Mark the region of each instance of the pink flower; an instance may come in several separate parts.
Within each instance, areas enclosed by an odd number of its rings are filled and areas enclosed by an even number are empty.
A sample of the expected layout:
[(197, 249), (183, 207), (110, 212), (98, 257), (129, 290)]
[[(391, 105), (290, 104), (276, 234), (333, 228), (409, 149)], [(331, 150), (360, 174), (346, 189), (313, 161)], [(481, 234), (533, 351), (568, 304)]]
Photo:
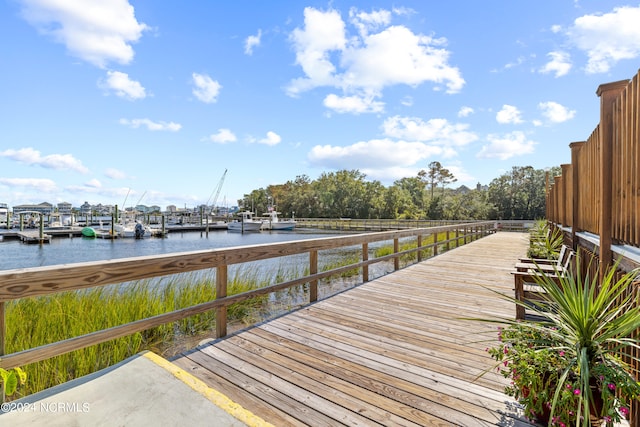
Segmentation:
[(580, 389), (575, 389), (573, 393), (575, 394), (573, 395), (580, 395), (581, 391)]
[(616, 387), (615, 384), (611, 383), (609, 383), (608, 386), (609, 390), (614, 391), (615, 391)]
[(559, 354), (560, 357), (564, 357), (565, 356), (565, 352), (564, 351), (560, 351)]
[(622, 415), (626, 418), (628, 418), (629, 413), (629, 409), (626, 407), (620, 407), (619, 410)]

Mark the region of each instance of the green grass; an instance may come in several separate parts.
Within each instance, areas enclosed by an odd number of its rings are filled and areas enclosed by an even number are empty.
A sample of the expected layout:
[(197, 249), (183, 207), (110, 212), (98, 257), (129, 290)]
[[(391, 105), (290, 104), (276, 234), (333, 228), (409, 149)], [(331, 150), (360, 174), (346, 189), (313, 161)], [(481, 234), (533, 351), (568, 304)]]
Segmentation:
[[(11, 353), (66, 339), (209, 301), (215, 299), (215, 276), (211, 273), (212, 277), (185, 275), (170, 279), (167, 283), (159, 285), (150, 281), (142, 281), (116, 286), (111, 286), (12, 301), (7, 304), (6, 321), (7, 327), (6, 350)], [(215, 328), (215, 310), (128, 336), (22, 367), (27, 372), (27, 383), (18, 390), (16, 397), (33, 393), (113, 365), (143, 350), (150, 349), (161, 353), (185, 336), (191, 336)], [(257, 271), (241, 271), (228, 282), (228, 294), (232, 295), (265, 286)], [(256, 307), (261, 306), (268, 297), (263, 296), (229, 306), (227, 311), (229, 320), (240, 320)]]
[[(399, 251), (403, 251), (417, 248), (417, 239), (413, 238), (405, 241), (400, 241), (399, 246)], [(412, 253), (403, 255), (400, 258), (401, 263), (404, 267), (409, 264), (417, 262), (417, 251)], [(393, 245), (386, 245), (376, 249), (375, 253), (375, 257), (379, 257), (392, 254), (393, 252)], [(426, 246), (434, 243), (434, 236), (430, 235), (422, 239), (422, 246)], [(433, 248), (430, 248), (421, 250), (423, 258), (427, 258), (432, 256)], [(447, 238), (447, 233), (443, 232), (438, 234), (438, 242), (444, 242)], [(449, 248), (452, 249), (456, 246), (456, 240), (449, 242)], [(450, 232), (450, 238), (455, 238), (454, 234)], [(462, 236), (459, 240), (462, 241)]]

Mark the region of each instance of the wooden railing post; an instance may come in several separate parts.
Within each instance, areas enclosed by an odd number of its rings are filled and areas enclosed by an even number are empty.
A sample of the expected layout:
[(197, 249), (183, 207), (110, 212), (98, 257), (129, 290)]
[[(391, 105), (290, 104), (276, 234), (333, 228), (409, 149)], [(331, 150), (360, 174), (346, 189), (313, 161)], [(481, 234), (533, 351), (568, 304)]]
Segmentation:
[[(223, 265), (216, 268), (216, 299), (220, 299), (227, 296), (227, 265)], [(223, 306), (216, 309), (216, 336), (218, 339), (227, 335), (227, 306)]]
[(612, 164), (613, 142), (614, 127), (613, 120), (613, 110), (614, 102), (622, 90), (628, 86), (628, 80), (624, 80), (611, 83), (600, 85), (596, 92), (601, 101), (600, 106), (600, 122), (599, 126), (600, 138), (600, 161), (601, 173), (600, 180), (601, 184), (600, 191), (600, 206), (601, 210), (599, 214), (600, 218), (599, 229), (600, 238), (599, 271), (601, 281), (612, 262), (612, 186), (613, 172)]
[(422, 247), (422, 236), (420, 233), (417, 237), (417, 244), (418, 248), (417, 257), (418, 262), (421, 262), (423, 258), (422, 252), (423, 251), (419, 249)]
[(433, 256), (437, 256), (438, 254), (438, 233), (437, 230), (434, 234), (433, 243)]
[(5, 302), (0, 300), (0, 357), (5, 354), (6, 331), (5, 314)]
[[(309, 270), (311, 275), (318, 273), (318, 250), (311, 250), (309, 253)], [(309, 294), (310, 302), (316, 302), (318, 298), (318, 280), (316, 279), (309, 282)]]
[(579, 159), (580, 148), (585, 144), (584, 140), (580, 142), (574, 142), (569, 144), (571, 151), (572, 177), (572, 215), (571, 238), (572, 249), (577, 252), (577, 240), (576, 233), (581, 231), (580, 204), (581, 201), (579, 187), (580, 189), (580, 179), (581, 167)]
[(450, 249), (450, 231), (451, 230), (447, 229), (446, 234), (446, 238), (445, 251), (449, 251)]
[[(369, 266), (365, 264), (362, 268), (362, 277), (363, 283), (369, 281)], [(362, 261), (366, 261), (369, 259), (368, 256), (368, 242), (367, 244), (366, 242), (362, 244)]]
[[(396, 236), (396, 238), (394, 238), (393, 246), (394, 254), (397, 254), (399, 251), (399, 240)], [(399, 257), (395, 257), (394, 260), (394, 270), (396, 270), (396, 271), (400, 269), (400, 261)]]

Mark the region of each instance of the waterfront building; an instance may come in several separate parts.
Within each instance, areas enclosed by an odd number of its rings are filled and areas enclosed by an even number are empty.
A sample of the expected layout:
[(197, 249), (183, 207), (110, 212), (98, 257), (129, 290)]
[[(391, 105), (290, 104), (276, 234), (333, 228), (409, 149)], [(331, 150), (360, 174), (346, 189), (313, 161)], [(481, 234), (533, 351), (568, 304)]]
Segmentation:
[(67, 202), (61, 202), (57, 204), (57, 209), (59, 214), (66, 215), (64, 214), (71, 215), (72, 213), (72, 204)]
[(14, 206), (12, 210), (14, 215), (18, 215), (22, 212), (37, 212), (46, 215), (53, 213), (53, 205), (46, 202), (44, 202), (36, 205), (32, 204), (27, 204)]

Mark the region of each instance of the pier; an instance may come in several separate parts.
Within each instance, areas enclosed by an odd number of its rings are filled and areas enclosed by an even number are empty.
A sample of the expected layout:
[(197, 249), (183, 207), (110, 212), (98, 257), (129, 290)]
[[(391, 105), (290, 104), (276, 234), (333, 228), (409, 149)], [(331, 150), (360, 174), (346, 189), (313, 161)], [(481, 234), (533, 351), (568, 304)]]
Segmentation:
[[(93, 425), (107, 419), (114, 424), (129, 425), (128, 420), (157, 420), (161, 426), (188, 421), (190, 425), (332, 426), (345, 425), (528, 426), (513, 399), (503, 394), (505, 379), (492, 372), (478, 378), (483, 371), (491, 369), (493, 362), (484, 349), (498, 338), (495, 326), (463, 318), (470, 317), (514, 316), (513, 303), (499, 297), (498, 293), (512, 294), (513, 281), (510, 275), (514, 260), (526, 253), (527, 234), (502, 232), (485, 237), (312, 304), (283, 316), (211, 342), (171, 360), (158, 360), (157, 356), (140, 355), (118, 366), (66, 387), (25, 398), (28, 402), (89, 402), (91, 411), (69, 414), (49, 415), (47, 423), (58, 426), (73, 422), (79, 425)], [(2, 422), (35, 420), (43, 414), (13, 412), (0, 416)], [(159, 411), (145, 415), (151, 404)], [(183, 395), (175, 396), (173, 390), (183, 390)], [(117, 393), (103, 394), (117, 388)]]

